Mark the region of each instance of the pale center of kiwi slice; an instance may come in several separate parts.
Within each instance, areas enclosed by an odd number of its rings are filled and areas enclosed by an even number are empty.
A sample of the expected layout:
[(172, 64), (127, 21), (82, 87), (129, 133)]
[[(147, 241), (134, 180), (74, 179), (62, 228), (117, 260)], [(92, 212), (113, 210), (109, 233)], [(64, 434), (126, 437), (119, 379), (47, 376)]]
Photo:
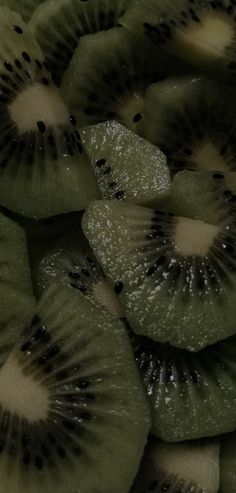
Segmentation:
[(234, 38), (234, 31), (233, 27), (225, 17), (221, 15), (213, 15), (211, 11), (211, 15), (207, 14), (201, 18), (201, 22), (197, 23), (192, 23), (187, 27), (183, 30), (183, 36), (187, 36), (189, 44), (201, 46), (206, 50), (212, 55), (217, 54), (223, 55), (226, 48), (230, 45)]
[(194, 148), (191, 159), (199, 170), (227, 171), (228, 169), (223, 156), (221, 156), (217, 148), (210, 142), (204, 142), (199, 148), (199, 144)]
[(101, 280), (93, 286), (93, 293), (98, 303), (104, 307), (111, 315), (116, 315), (118, 318), (122, 318), (124, 315), (124, 311), (118, 297), (114, 295), (112, 288), (112, 287), (109, 282), (105, 280)]
[(38, 382), (30, 376), (25, 376), (22, 371), (16, 360), (11, 355), (0, 371), (0, 405), (12, 413), (31, 422), (31, 423), (46, 419), (49, 408), (49, 396), (46, 389)]
[(142, 119), (143, 113), (144, 100), (144, 96), (136, 92), (119, 102), (120, 104), (118, 110), (119, 116), (122, 123), (130, 129), (133, 130), (135, 129), (138, 122)]
[(68, 124), (69, 114), (66, 106), (62, 99), (58, 90), (54, 87), (48, 87), (40, 83), (35, 83), (28, 87), (17, 95), (13, 102), (9, 106), (9, 112), (12, 120), (16, 125), (20, 133), (24, 133), (30, 131), (34, 131), (37, 123), (42, 121), (47, 127), (54, 127), (58, 125), (63, 125)]
[(175, 229), (174, 240), (175, 248), (178, 254), (182, 256), (206, 256), (214, 243), (214, 241), (221, 229), (219, 226), (208, 224), (200, 220), (193, 220), (188, 218), (180, 217), (176, 219), (176, 225)]

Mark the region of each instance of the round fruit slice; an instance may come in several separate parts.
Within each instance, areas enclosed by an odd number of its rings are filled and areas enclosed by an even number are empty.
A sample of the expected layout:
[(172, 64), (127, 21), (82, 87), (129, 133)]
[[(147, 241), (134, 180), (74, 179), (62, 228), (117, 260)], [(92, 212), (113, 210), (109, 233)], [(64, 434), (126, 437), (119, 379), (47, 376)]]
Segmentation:
[(125, 308), (125, 312), (132, 328), (135, 332), (152, 338), (160, 342), (168, 342), (173, 345), (195, 351), (235, 333), (235, 323), (236, 309), (234, 293), (236, 286), (236, 231), (234, 222), (229, 226), (228, 220), (217, 226), (197, 220), (139, 206), (109, 201), (94, 201), (88, 208), (82, 220), (83, 229), (106, 275), (115, 283), (120, 282), (123, 288), (120, 296)]
[(102, 198), (113, 200), (126, 200), (127, 202), (145, 204), (156, 204), (160, 200), (170, 195), (171, 187), (171, 182), (170, 175), (165, 156), (159, 149), (127, 129), (122, 125), (115, 121), (110, 121), (96, 125), (87, 127), (80, 131), (83, 144), (92, 164)]
[(1, 446), (0, 467), (2, 491), (31, 493), (49, 492), (54, 488), (60, 493), (89, 493), (93, 491), (99, 493), (128, 493), (130, 487), (137, 470), (144, 448), (149, 427), (149, 413), (127, 336), (120, 321), (110, 321), (85, 299), (74, 296), (67, 289), (51, 287), (43, 296), (32, 321), (19, 344), (15, 348), (0, 371), (0, 442)]
[(194, 439), (226, 433), (235, 429), (236, 425), (235, 407), (236, 403), (236, 336), (215, 344), (195, 353), (175, 348), (167, 344), (159, 344), (148, 338), (134, 335), (129, 329), (130, 335), (138, 365), (151, 407), (152, 417), (152, 433), (167, 442), (175, 442)]
[(38, 266), (35, 273), (36, 285), (36, 290), (39, 295), (51, 284), (56, 281), (60, 285), (67, 287), (73, 290), (78, 294), (86, 297), (101, 310), (105, 309), (106, 313), (117, 318), (124, 318), (124, 311), (119, 299), (119, 293), (121, 288), (119, 284), (114, 287), (106, 278), (103, 272), (95, 258), (82, 232), (78, 223), (72, 230), (68, 231), (42, 259)]
[(34, 33), (42, 49), (53, 76), (55, 83), (60, 84), (61, 78), (65, 71), (82, 36), (110, 29), (118, 24), (118, 19), (125, 11), (129, 4), (129, 0), (93, 0), (86, 1), (74, 0), (57, 0), (46, 2), (37, 9), (30, 22), (30, 27)]
[(186, 168), (201, 171), (236, 171), (236, 147), (235, 143), (236, 127), (236, 100), (234, 91), (206, 78), (197, 76), (188, 76), (186, 77), (172, 78), (152, 85), (147, 92), (144, 109), (144, 117), (140, 131), (143, 137), (159, 147), (167, 156), (170, 169), (173, 174)]
[(145, 92), (151, 83), (163, 79), (169, 74), (183, 70), (183, 66), (171, 57), (158, 50), (149, 43), (140, 38), (134, 37), (123, 28), (115, 28), (107, 31), (85, 36), (81, 40), (62, 81), (61, 90), (65, 100), (77, 118), (80, 127), (109, 120), (116, 120), (122, 123), (127, 127), (135, 131), (138, 123), (142, 118)]
[(141, 465), (131, 493), (149, 493), (150, 491), (154, 493), (172, 492), (191, 493), (217, 493), (219, 488), (219, 456), (220, 448), (219, 441), (214, 440), (205, 440), (175, 444), (168, 444), (158, 441), (151, 437), (145, 451)]
[(178, 0), (174, 2), (170, 0), (165, 0), (161, 2), (157, 0), (135, 0), (121, 22), (126, 27), (137, 34), (143, 33), (155, 44), (159, 45), (194, 65), (218, 76), (223, 77), (235, 83), (236, 71), (236, 47), (235, 43), (236, 23), (236, 5), (234, 1), (224, 0)]
[(1, 148), (0, 165), (0, 204), (25, 216), (37, 218), (41, 218), (84, 208), (92, 198), (98, 194), (96, 183), (82, 147), (74, 116), (70, 114), (57, 89), (52, 82), (40, 49), (30, 31), (17, 14), (4, 7), (0, 7), (0, 107), (1, 111), (0, 124), (0, 144)]

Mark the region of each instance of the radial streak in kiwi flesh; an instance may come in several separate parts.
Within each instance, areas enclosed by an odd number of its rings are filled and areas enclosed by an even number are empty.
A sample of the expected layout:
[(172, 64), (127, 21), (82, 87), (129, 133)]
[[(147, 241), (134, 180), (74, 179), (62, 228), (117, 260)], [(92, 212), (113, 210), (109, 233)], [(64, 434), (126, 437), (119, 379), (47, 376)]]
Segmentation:
[(120, 299), (124, 304), (127, 317), (134, 331), (150, 337), (161, 342), (168, 342), (174, 345), (195, 351), (233, 334), (236, 330), (234, 321), (236, 313), (234, 294), (236, 279), (235, 225), (226, 223), (219, 225), (213, 225), (200, 221), (138, 206), (110, 201), (94, 201), (88, 208), (82, 220), (83, 229), (105, 273), (114, 283), (122, 281), (123, 289)]
[(115, 121), (107, 122), (87, 127), (80, 131), (83, 144), (92, 164), (101, 194), (104, 199), (117, 200), (125, 200), (132, 203), (149, 204), (156, 203), (170, 194), (171, 184), (170, 175), (165, 156), (159, 149), (127, 129), (122, 125)]
[(147, 92), (144, 109), (144, 117), (140, 131), (143, 137), (147, 139), (155, 145), (158, 145), (167, 157), (169, 166), (173, 174), (186, 168), (201, 171), (236, 171), (236, 147), (235, 143), (236, 129), (236, 100), (234, 91), (203, 76), (185, 76), (177, 78), (172, 78), (152, 85)]
[(64, 73), (73, 55), (74, 51), (78, 45), (81, 37), (85, 35), (107, 30), (117, 25), (119, 17), (124, 13), (129, 4), (129, 0), (91, 0), (87, 1), (73, 0), (57, 0), (55, 1), (47, 2), (37, 9), (31, 20), (29, 25), (36, 37), (40, 45), (52, 72), (54, 81), (59, 84)]
[(173, 493), (217, 493), (219, 488), (219, 452), (220, 450), (219, 441), (215, 440), (203, 440), (187, 442), (176, 444), (167, 444), (151, 437), (145, 451), (137, 477), (131, 490), (131, 493), (149, 493), (147, 492), (160, 493), (166, 492)]
[(1, 407), (0, 420), (0, 435), (1, 445), (0, 466), (1, 482), (0, 491), (12, 493), (49, 492), (54, 488), (60, 493), (107, 493), (128, 493), (142, 455), (149, 427), (149, 413), (127, 336), (121, 322), (112, 320), (112, 323), (84, 298), (75, 296), (66, 289), (51, 286), (41, 299), (33, 320), (0, 372)]
[(178, 72), (182, 66), (171, 57), (167, 56), (147, 42), (142, 39), (133, 36), (122, 28), (115, 28), (104, 32), (86, 36), (82, 38), (62, 81), (61, 90), (66, 102), (76, 115), (79, 126), (87, 125), (109, 120), (117, 120), (132, 130), (135, 130), (142, 117), (144, 98), (146, 90), (151, 83), (162, 79), (169, 74)]
[(0, 180), (0, 203), (6, 207), (25, 216), (37, 218), (46, 217), (70, 211), (84, 208), (88, 203), (90, 199), (98, 194), (97, 188), (89, 164), (82, 147), (74, 116), (70, 114), (57, 89), (52, 82), (39, 46), (19, 15), (4, 7), (0, 7), (0, 60), (1, 64), (0, 75), (0, 129), (1, 133)]
[(35, 273), (36, 285), (36, 289), (39, 296), (51, 284), (56, 280), (58, 284), (66, 287), (87, 298), (101, 310), (105, 309), (106, 313), (117, 318), (124, 318), (124, 311), (119, 299), (119, 294), (123, 287), (118, 283), (114, 287), (106, 278), (84, 236), (78, 223), (62, 237), (46, 255), (42, 259), (37, 268)]
[(236, 28), (236, 6), (234, 0), (219, 0), (214, 1), (206, 0), (162, 0), (135, 0), (120, 22), (134, 33), (142, 33), (155, 44), (159, 45), (196, 66), (220, 77), (224, 77), (235, 83), (236, 69), (236, 44), (235, 40)]

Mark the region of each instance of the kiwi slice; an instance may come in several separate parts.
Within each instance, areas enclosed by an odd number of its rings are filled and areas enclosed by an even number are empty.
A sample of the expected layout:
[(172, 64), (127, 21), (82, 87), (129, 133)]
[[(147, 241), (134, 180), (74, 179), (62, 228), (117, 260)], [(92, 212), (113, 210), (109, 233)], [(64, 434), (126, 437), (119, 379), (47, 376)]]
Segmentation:
[(44, 0), (1, 0), (1, 6), (5, 6), (10, 8), (12, 10), (20, 13), (25, 22), (29, 21), (34, 11)]
[(152, 417), (152, 433), (166, 442), (176, 442), (213, 436), (235, 430), (236, 426), (236, 416), (235, 412), (236, 398), (236, 340), (235, 336), (215, 344), (195, 353), (173, 347), (167, 344), (161, 344), (142, 336), (137, 336), (129, 330), (137, 362), (151, 407)]
[(45, 2), (37, 9), (30, 22), (30, 27), (34, 33), (40, 45), (45, 56), (46, 61), (49, 65), (52, 72), (53, 78), (56, 84), (60, 84), (61, 79), (73, 55), (74, 51), (78, 45), (82, 36), (110, 29), (118, 24), (118, 19), (125, 11), (130, 2), (127, 0), (91, 0), (87, 1), (79, 0), (57, 0)]
[(0, 466), (2, 491), (31, 493), (49, 492), (54, 488), (60, 493), (89, 493), (93, 492), (102, 493), (127, 493), (135, 475), (143, 452), (150, 424), (149, 412), (126, 333), (120, 321), (110, 321), (84, 298), (75, 296), (66, 289), (51, 286), (44, 294), (39, 303), (32, 321), (0, 371), (1, 433), (1, 447)]
[(235, 22), (236, 16), (236, 5), (234, 0), (178, 0), (174, 2), (170, 0), (165, 0), (161, 2), (157, 0), (135, 0), (120, 22), (126, 27), (136, 33), (142, 33), (155, 44), (159, 45), (195, 66), (229, 80), (235, 83), (236, 71), (236, 57), (235, 42), (236, 26)]
[(133, 487), (130, 493), (161, 493), (165, 492), (174, 493), (218, 493), (219, 485), (219, 456), (220, 448), (219, 441), (215, 440), (205, 440), (193, 441), (175, 444), (167, 444), (150, 437), (138, 474)]
[(165, 210), (174, 211), (176, 215), (183, 215), (195, 219), (199, 219), (212, 224), (218, 224), (224, 222), (227, 218), (230, 222), (235, 220), (236, 204), (236, 172), (202, 172), (185, 170), (174, 175), (170, 196), (165, 199), (161, 205)]
[(78, 223), (74, 228), (69, 231), (44, 255), (35, 272), (36, 288), (37, 294), (40, 295), (48, 286), (56, 281), (61, 285), (75, 291), (79, 295), (85, 296), (87, 298), (101, 310), (103, 309), (108, 314), (117, 318), (124, 318), (124, 311), (119, 299), (119, 295), (121, 288), (119, 282), (114, 287), (106, 278), (84, 236)]
[(7, 351), (15, 341), (18, 336), (31, 316), (35, 306), (35, 301), (33, 295), (28, 255), (26, 238), (24, 230), (18, 225), (11, 220), (0, 213), (0, 239), (1, 251), (0, 274), (0, 365), (2, 364), (2, 360), (5, 356), (5, 350)]
[(173, 78), (154, 84), (148, 89), (145, 102), (144, 117), (142, 124), (141, 135), (160, 147), (167, 157), (169, 166), (173, 174), (186, 168), (201, 171), (211, 170), (218, 171), (236, 171), (236, 147), (235, 143), (236, 125), (235, 113), (236, 107), (235, 94), (230, 89), (202, 76), (185, 76), (183, 77)]
[(180, 69), (179, 63), (155, 48), (151, 44), (133, 36), (122, 28), (113, 28), (108, 31), (86, 36), (82, 38), (62, 81), (61, 91), (68, 105), (76, 116), (80, 126), (92, 124), (115, 119), (134, 131), (142, 118), (145, 91), (151, 83), (160, 80)]
[(109, 121), (85, 128), (81, 132), (81, 138), (87, 153), (91, 161), (101, 195), (104, 199), (119, 200), (123, 199), (129, 202), (142, 204), (155, 203), (160, 199), (164, 198), (170, 194), (171, 180), (165, 156), (159, 149), (135, 134), (122, 125), (115, 121)]
[(221, 437), (220, 456), (220, 486), (219, 493), (235, 493), (236, 485), (236, 433), (234, 432)]
[(52, 82), (39, 46), (19, 15), (4, 7), (0, 7), (0, 56), (1, 60), (0, 81), (0, 106), (1, 112), (0, 125), (1, 135), (0, 144), (1, 148), (0, 165), (0, 204), (24, 216), (32, 217), (37, 219), (84, 208), (92, 198), (98, 194), (96, 183), (81, 143), (74, 116), (70, 114), (56, 87)]
[(159, 210), (153, 210), (141, 206), (128, 204), (124, 202), (95, 201), (90, 204), (82, 220), (83, 229), (106, 275), (115, 283), (120, 282), (123, 287), (120, 300), (124, 303), (126, 314), (131, 326), (135, 332), (152, 338), (160, 342), (168, 342), (173, 345), (195, 351), (235, 333), (235, 322), (236, 310), (234, 294), (236, 279), (236, 252), (235, 247), (236, 235), (235, 224), (227, 221), (216, 226), (199, 220), (179, 216)]

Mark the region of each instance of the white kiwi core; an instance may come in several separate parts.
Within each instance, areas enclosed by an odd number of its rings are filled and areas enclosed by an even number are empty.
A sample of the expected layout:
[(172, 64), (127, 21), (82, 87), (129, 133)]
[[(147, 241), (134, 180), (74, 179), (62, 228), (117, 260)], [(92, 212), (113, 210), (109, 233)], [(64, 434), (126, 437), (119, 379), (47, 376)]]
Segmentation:
[(177, 217), (174, 239), (175, 248), (178, 254), (182, 256), (201, 256), (203, 257), (207, 255), (214, 242), (215, 239), (219, 233), (221, 228), (215, 225), (208, 224), (202, 221), (198, 220), (188, 219), (190, 218), (179, 217), (178, 219)]
[(13, 414), (17, 414), (20, 418), (24, 418), (32, 423), (46, 419), (50, 405), (49, 404), (49, 395), (44, 387), (38, 382), (29, 376), (25, 376), (22, 372), (20, 367), (12, 355), (0, 370), (0, 406)]
[(190, 44), (195, 45), (199, 45), (206, 50), (212, 55), (214, 54), (221, 55), (225, 54), (225, 49), (230, 45), (234, 38), (234, 32), (233, 25), (222, 15), (214, 15), (211, 13), (210, 15), (206, 15), (201, 17), (201, 22), (193, 22), (183, 30), (183, 35), (187, 37)]
[(123, 308), (118, 298), (119, 297), (114, 294), (113, 293), (112, 288), (108, 281), (101, 281), (94, 285), (93, 290), (94, 295), (98, 303), (102, 305), (110, 314), (115, 315), (119, 318), (123, 317), (124, 313)]
[(17, 126), (19, 133), (24, 133), (30, 131), (34, 131), (37, 127), (37, 122), (42, 121), (46, 127), (49, 126), (53, 127), (66, 124), (69, 120), (69, 114), (66, 106), (62, 99), (58, 90), (54, 87), (48, 87), (38, 82), (27, 88), (17, 95), (13, 102), (9, 106), (9, 111), (11, 119)]
[(219, 150), (210, 142), (205, 142), (193, 148), (193, 152), (191, 160), (201, 172), (203, 170), (216, 171), (228, 171), (227, 165), (225, 163), (224, 157), (220, 155)]

